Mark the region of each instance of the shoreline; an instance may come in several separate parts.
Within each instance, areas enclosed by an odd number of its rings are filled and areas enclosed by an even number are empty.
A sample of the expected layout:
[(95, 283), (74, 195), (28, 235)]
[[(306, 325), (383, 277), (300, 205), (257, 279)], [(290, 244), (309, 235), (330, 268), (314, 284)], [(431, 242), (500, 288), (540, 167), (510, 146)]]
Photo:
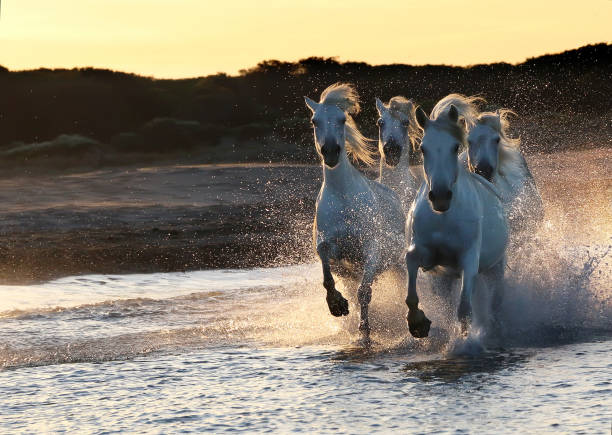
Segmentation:
[[(0, 179), (0, 199), (4, 206), (0, 213), (0, 284), (31, 284), (70, 275), (168, 272), (226, 268), (264, 267), (302, 263), (316, 260), (311, 239), (315, 202), (322, 178), (319, 165), (228, 165), (191, 165), (112, 169), (78, 174), (29, 178), (23, 177)], [(612, 235), (612, 151), (608, 147), (584, 151), (571, 151), (555, 154), (527, 155), (528, 160), (547, 207), (547, 217), (570, 237), (577, 221), (596, 238)]]

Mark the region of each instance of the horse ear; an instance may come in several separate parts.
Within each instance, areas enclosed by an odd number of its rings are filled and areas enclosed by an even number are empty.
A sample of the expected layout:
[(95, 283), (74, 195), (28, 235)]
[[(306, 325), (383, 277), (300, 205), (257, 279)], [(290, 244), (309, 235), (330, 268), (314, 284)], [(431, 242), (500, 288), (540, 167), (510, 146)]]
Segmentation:
[(498, 109), (496, 112), (496, 116), (497, 115), (495, 119), (497, 130), (501, 132), (502, 130), (502, 115), (500, 111)]
[(496, 126), (499, 131), (503, 130), (502, 129), (503, 123), (503, 112), (499, 109), (498, 108), (495, 112), (496, 115), (495, 120)]
[(448, 116), (452, 123), (457, 123), (458, 119), (458, 111), (454, 104), (453, 106), (451, 103), (448, 113)]
[(306, 96), (304, 96), (305, 102), (308, 108), (313, 112), (315, 112), (317, 109), (319, 105), (319, 103), (317, 103), (313, 100)]
[(416, 113), (417, 122), (422, 129), (425, 129), (429, 120), (428, 116), (427, 115), (421, 107), (418, 107)]
[(381, 116), (385, 109), (384, 104), (377, 96), (375, 99), (376, 103), (376, 107), (379, 114), (380, 114)]

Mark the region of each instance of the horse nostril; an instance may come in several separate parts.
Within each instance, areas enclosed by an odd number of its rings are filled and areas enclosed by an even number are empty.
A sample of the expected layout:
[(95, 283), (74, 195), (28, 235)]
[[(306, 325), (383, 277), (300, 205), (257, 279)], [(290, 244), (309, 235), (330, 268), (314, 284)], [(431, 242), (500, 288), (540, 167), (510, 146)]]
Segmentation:
[(321, 148), (321, 153), (324, 155), (330, 155), (339, 154), (340, 148), (338, 145), (326, 145)]
[(449, 190), (441, 194), (440, 193), (438, 197), (433, 191), (429, 191), (428, 196), (429, 200), (433, 202), (437, 199), (449, 201), (452, 199), (452, 192), (453, 191)]

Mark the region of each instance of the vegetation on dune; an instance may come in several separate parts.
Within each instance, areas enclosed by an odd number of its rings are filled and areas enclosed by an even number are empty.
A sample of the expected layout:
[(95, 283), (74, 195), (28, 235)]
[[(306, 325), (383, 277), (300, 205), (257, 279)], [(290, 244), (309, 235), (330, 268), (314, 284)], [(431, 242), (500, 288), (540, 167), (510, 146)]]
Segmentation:
[[(201, 161), (231, 161), (276, 160), (315, 161), (308, 112), (303, 103), (303, 94), (316, 98), (328, 84), (338, 81), (354, 82), (361, 95), (363, 111), (355, 118), (365, 134), (376, 138), (374, 96), (386, 99), (399, 94), (411, 98), (429, 110), (438, 99), (451, 92), (482, 95), (488, 100), (488, 109), (504, 106), (514, 109), (520, 116), (514, 122), (514, 134), (522, 136), (525, 150), (550, 152), (573, 147), (611, 145), (612, 44), (596, 44), (558, 54), (534, 58), (517, 65), (501, 63), (467, 67), (390, 65), (374, 66), (358, 62), (339, 62), (335, 59), (313, 57), (296, 62), (266, 61), (235, 76), (220, 74), (192, 79), (164, 80), (93, 68), (20, 71), (12, 72), (0, 66), (0, 160), (25, 163), (64, 156), (74, 158), (75, 148), (105, 155), (128, 153), (156, 156), (190, 156)], [(110, 160), (96, 159), (99, 165)]]

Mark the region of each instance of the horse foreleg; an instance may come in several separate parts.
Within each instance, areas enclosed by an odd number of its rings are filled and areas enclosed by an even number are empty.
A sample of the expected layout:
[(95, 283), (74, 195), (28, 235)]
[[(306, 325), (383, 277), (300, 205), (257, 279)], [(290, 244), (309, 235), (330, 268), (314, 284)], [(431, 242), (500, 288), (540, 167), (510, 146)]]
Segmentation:
[(348, 301), (344, 298), (340, 292), (335, 289), (335, 282), (331, 272), (330, 262), (331, 254), (331, 246), (326, 242), (318, 244), (317, 251), (322, 263), (324, 282), (323, 280), (323, 285), (327, 292), (326, 300), (331, 314), (337, 317), (349, 314)]
[(479, 265), (479, 248), (473, 247), (472, 249), (468, 250), (462, 259), (461, 263), (462, 267), (462, 284), (459, 307), (458, 308), (458, 318), (461, 323), (462, 331), (466, 332), (471, 321), (472, 315), (472, 296)]
[(364, 339), (369, 339), (370, 329), (368, 314), (368, 310), (371, 299), (372, 291), (371, 286), (376, 275), (377, 271), (377, 262), (375, 256), (371, 256), (366, 262), (364, 266), (364, 272), (362, 280), (357, 293), (358, 299), (360, 306), (360, 322), (359, 329), (363, 335)]
[(406, 255), (406, 261), (408, 272), (408, 291), (406, 303), (409, 309), (407, 319), (410, 333), (417, 338), (427, 337), (430, 329), (431, 321), (425, 315), (423, 311), (418, 308), (419, 300), (416, 287), (418, 268), (421, 266), (422, 260), (421, 256), (415, 245), (411, 245)]

